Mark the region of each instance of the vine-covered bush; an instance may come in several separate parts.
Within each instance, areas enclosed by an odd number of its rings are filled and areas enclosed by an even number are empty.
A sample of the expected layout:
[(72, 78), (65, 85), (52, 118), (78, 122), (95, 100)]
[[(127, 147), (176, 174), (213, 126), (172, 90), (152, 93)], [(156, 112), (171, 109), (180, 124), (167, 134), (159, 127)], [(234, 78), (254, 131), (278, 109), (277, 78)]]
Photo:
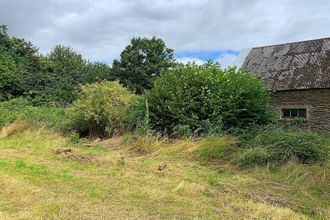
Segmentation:
[(128, 126), (130, 119), (130, 115), (129, 113), (134, 95), (116, 81), (110, 82), (95, 83), (83, 86), (82, 85), (80, 96), (72, 105), (67, 112), (67, 116), (71, 119), (70, 127), (77, 131), (80, 135), (105, 136), (110, 136), (114, 134), (123, 132)]
[(315, 132), (303, 131), (295, 129), (293, 130), (286, 130), (278, 128), (273, 128), (266, 131), (262, 131), (255, 137), (244, 144), (247, 149), (242, 155), (239, 162), (242, 165), (260, 165), (263, 163), (275, 163), (277, 164), (284, 163), (292, 159), (302, 163), (310, 163), (322, 161), (328, 157), (324, 142), (325, 138), (321, 135)]
[(195, 64), (179, 65), (176, 68), (163, 72), (161, 76), (155, 81), (153, 89), (147, 93), (146, 97), (149, 103), (151, 124), (154, 128), (171, 134), (183, 126), (187, 130), (193, 133), (207, 133), (235, 127), (243, 128), (255, 124), (264, 124), (268, 122), (272, 119), (273, 115), (269, 107), (269, 93), (267, 89), (255, 75), (247, 74), (242, 70), (236, 70), (236, 68), (229, 68), (223, 71), (218, 64), (208, 63), (200, 66)]

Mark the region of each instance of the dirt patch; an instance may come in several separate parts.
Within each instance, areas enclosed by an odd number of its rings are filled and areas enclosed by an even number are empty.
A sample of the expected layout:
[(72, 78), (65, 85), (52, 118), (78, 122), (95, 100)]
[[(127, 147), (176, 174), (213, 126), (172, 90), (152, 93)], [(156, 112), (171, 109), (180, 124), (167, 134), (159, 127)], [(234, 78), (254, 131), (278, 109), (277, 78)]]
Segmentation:
[(88, 163), (94, 165), (100, 165), (101, 163), (95, 159), (92, 155), (84, 154), (80, 154), (76, 152), (75, 152), (71, 149), (55, 149), (54, 148), (53, 153), (58, 155), (62, 155), (62, 158), (69, 159), (76, 162), (83, 163)]
[(63, 158), (69, 159), (76, 162), (81, 163), (89, 164), (98, 167), (111, 167), (115, 164), (112, 160), (108, 160), (101, 157), (102, 158), (96, 158), (95, 156), (87, 154), (69, 154), (64, 156)]
[(256, 192), (249, 194), (244, 194), (244, 198), (251, 200), (257, 203), (265, 203), (270, 205), (283, 207), (288, 208), (292, 207), (292, 203), (284, 199), (279, 197), (279, 196), (272, 192), (266, 191), (262, 192)]
[(54, 149), (53, 152), (55, 154), (65, 154), (72, 153), (72, 149)]
[(87, 147), (93, 147), (97, 145), (99, 145), (101, 140), (98, 138), (94, 140), (89, 142), (83, 143), (82, 146)]
[(167, 164), (163, 164), (158, 166), (158, 170), (160, 171), (164, 170), (167, 166)]
[(117, 149), (121, 147), (124, 143), (125, 141), (123, 137), (121, 136), (117, 137), (113, 137), (109, 139), (105, 139), (98, 142), (98, 144), (100, 144), (103, 148), (103, 149), (107, 150), (108, 149)]
[(87, 155), (81, 155), (69, 154), (64, 157), (74, 161), (82, 163), (88, 163), (95, 164), (96, 162), (95, 158), (92, 157)]
[(257, 190), (240, 188), (236, 188), (227, 184), (217, 184), (217, 187), (220, 192), (226, 194), (235, 194), (248, 200), (252, 200), (255, 203), (264, 203), (269, 205), (282, 207), (287, 208), (291, 208), (294, 204), (283, 198), (271, 191), (263, 190), (264, 191)]

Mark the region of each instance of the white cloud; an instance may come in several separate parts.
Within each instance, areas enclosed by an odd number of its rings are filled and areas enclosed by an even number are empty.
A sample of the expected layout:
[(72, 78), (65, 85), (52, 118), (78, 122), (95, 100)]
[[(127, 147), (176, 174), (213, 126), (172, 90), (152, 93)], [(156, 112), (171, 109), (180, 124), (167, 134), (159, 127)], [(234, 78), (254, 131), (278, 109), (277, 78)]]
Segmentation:
[(186, 64), (190, 62), (190, 63), (194, 62), (199, 65), (201, 65), (205, 63), (206, 61), (200, 59), (195, 57), (180, 57), (182, 58), (177, 58), (176, 60), (181, 63)]
[[(47, 52), (57, 44), (70, 45), (87, 57), (93, 60), (111, 60), (118, 57), (120, 52), (128, 43), (133, 36), (143, 36), (150, 37), (155, 35), (164, 39), (168, 46), (178, 51), (211, 51), (248, 48), (256, 46), (326, 37), (330, 36), (330, 4), (330, 0), (248, 0), (159, 0), (155, 1), (149, 0), (33, 0), (26, 1), (21, 0), (0, 0), (0, 22), (8, 25), (11, 34), (28, 39), (38, 46), (42, 52)], [(220, 62), (226, 63), (232, 57), (224, 57)]]
[(233, 54), (226, 54), (223, 56), (218, 58), (216, 61), (220, 63), (222, 68), (227, 68), (229, 66), (233, 66), (236, 59), (237, 59), (237, 55)]

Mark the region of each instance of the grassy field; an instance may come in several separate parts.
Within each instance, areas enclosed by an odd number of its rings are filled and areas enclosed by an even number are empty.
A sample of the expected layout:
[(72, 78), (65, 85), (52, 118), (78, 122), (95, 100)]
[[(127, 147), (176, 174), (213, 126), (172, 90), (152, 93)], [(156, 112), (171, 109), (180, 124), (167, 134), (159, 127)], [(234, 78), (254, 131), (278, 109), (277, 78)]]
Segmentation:
[[(37, 130), (25, 130), (0, 139), (0, 219), (107, 219), (114, 218), (137, 219), (171, 219), (175, 218), (184, 219), (330, 219), (330, 169), (329, 162), (322, 166), (309, 166), (290, 163), (276, 169), (267, 168), (239, 169), (229, 161), (221, 161), (209, 163), (201, 160), (195, 155), (202, 141), (171, 141), (145, 137), (135, 139), (129, 135), (101, 141), (97, 140), (87, 143), (73, 143), (61, 136), (43, 129)], [(222, 137), (217, 140), (226, 144), (234, 145), (236, 141), (229, 137)]]

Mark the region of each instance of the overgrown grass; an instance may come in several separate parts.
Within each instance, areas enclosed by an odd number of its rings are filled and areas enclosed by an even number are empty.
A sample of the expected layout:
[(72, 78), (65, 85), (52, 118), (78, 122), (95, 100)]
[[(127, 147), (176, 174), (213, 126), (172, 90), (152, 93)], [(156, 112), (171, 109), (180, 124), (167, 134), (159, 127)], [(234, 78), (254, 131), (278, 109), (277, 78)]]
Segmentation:
[(57, 131), (66, 131), (67, 118), (65, 117), (65, 113), (64, 108), (45, 106), (32, 106), (26, 99), (20, 98), (4, 102), (0, 102), (0, 127), (8, 126), (16, 121), (23, 122), (29, 125), (29, 127), (36, 127), (45, 126), (50, 129)]
[(246, 148), (239, 157), (238, 163), (243, 167), (245, 166), (249, 167), (255, 165), (266, 165), (267, 163), (278, 164), (282, 164), (292, 160), (305, 164), (321, 163), (325, 161), (329, 158), (329, 144), (327, 143), (328, 139), (326, 135), (308, 131), (304, 131), (297, 129), (292, 129), (270, 128), (269, 130), (261, 131), (254, 137), (249, 140), (244, 140), (240, 147)]
[(235, 144), (236, 146), (236, 141), (233, 137), (229, 136), (223, 136), (225, 137), (217, 136), (211, 136), (201, 141), (197, 153), (199, 157), (205, 160), (220, 160), (227, 156), (235, 151), (234, 146)]
[[(326, 219), (330, 217), (329, 206), (330, 183), (329, 174), (330, 168), (328, 160), (322, 165), (305, 165), (293, 162), (286, 163), (282, 166), (270, 169), (266, 166), (240, 170), (231, 161), (230, 155), (236, 155), (235, 139), (228, 137), (212, 137), (201, 140), (170, 140), (146, 136), (137, 139), (129, 135), (103, 140), (96, 140), (89, 142), (79, 142), (75, 144), (55, 133), (43, 129), (31, 130), (20, 130), (0, 140), (0, 219), (101, 219), (114, 218), (189, 219), (193, 218), (210, 219), (305, 219), (309, 218)], [(55, 149), (71, 149), (71, 152), (55, 154)], [(224, 149), (234, 149), (228, 155)], [(215, 163), (205, 163), (205, 160), (218, 161)], [(216, 152), (217, 157), (209, 156)]]

